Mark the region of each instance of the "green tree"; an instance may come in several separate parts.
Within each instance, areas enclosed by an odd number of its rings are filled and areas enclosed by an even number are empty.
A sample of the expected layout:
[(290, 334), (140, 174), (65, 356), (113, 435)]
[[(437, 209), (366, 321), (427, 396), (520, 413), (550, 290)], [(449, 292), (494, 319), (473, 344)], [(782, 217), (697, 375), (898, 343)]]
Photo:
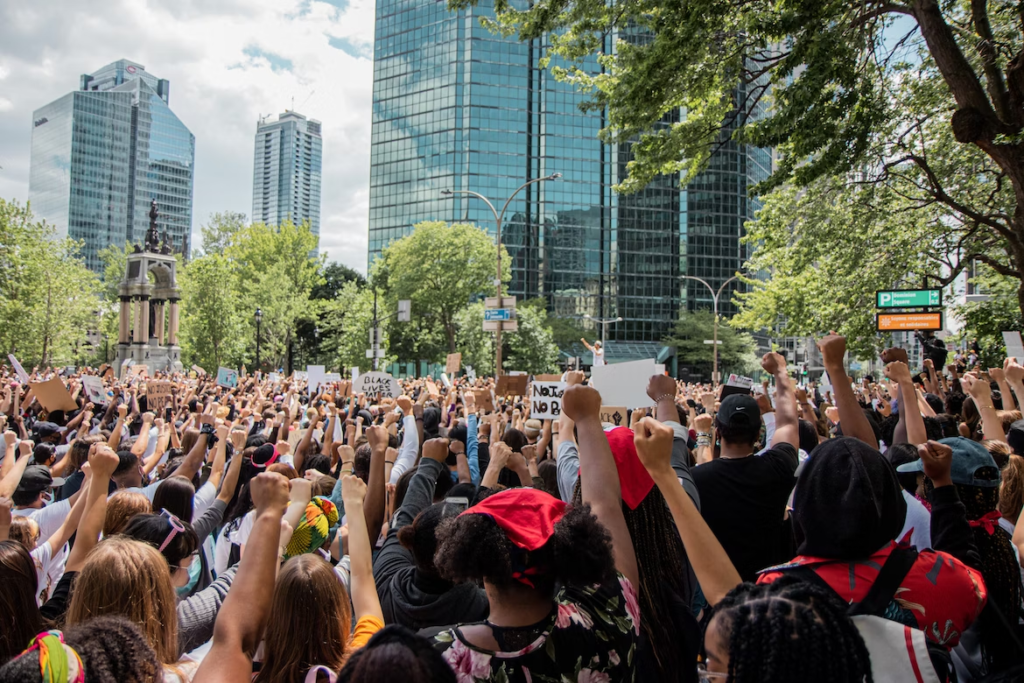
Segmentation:
[(316, 311), (309, 302), (312, 288), (321, 282), (321, 268), (325, 258), (312, 256), (317, 246), (317, 237), (311, 233), (308, 223), (297, 225), (287, 221), (276, 227), (255, 223), (236, 231), (224, 253), (232, 263), (240, 305), (248, 329), (242, 334), (245, 341), (245, 362), (255, 369), (255, 350), (256, 328), (254, 313), (260, 307), (263, 315), (260, 331), (261, 363), (272, 367), (287, 367), (296, 323), (300, 318), (315, 315)]
[(80, 244), (72, 240), (58, 238), (54, 227), (35, 219), (29, 206), (0, 199), (0, 318), (5, 322), (0, 328), (0, 342), (7, 353), (15, 353), (25, 365), (55, 365), (77, 360), (83, 356), (87, 331), (95, 322), (101, 308), (99, 280), (84, 264), (79, 255)]
[[(966, 239), (953, 272), (974, 258), (1016, 281), (1018, 306), (1024, 311), (1024, 26), (1024, 13), (1009, 3), (871, 0), (764, 3), (699, 0), (671, 3), (648, 0), (630, 3), (550, 1), (519, 10), (506, 0), (498, 0), (492, 28), (524, 39), (551, 38), (554, 75), (593, 94), (586, 108), (606, 113), (605, 142), (630, 143), (633, 157), (620, 190), (637, 191), (657, 175), (681, 173), (684, 184), (705, 166), (713, 150), (730, 136), (735, 142), (777, 149), (777, 169), (763, 190), (792, 181), (804, 188), (819, 178), (834, 176), (860, 183), (877, 182), (908, 191), (909, 203), (899, 203), (897, 210), (942, 212), (949, 220), (948, 243)], [(892, 35), (898, 18), (913, 26), (901, 39)], [(452, 9), (474, 5), (476, 0), (448, 0)], [(608, 35), (619, 39), (609, 51)], [(923, 100), (906, 101), (908, 91)], [(882, 138), (888, 152), (873, 143)]]
[[(554, 343), (551, 331), (544, 324), (546, 315), (543, 309), (536, 306), (526, 305), (517, 308), (518, 332), (503, 332), (503, 368), (507, 371), (520, 371), (533, 374), (553, 372), (557, 369), (558, 357), (558, 347)], [(492, 374), (494, 366), (494, 333), (483, 331), (484, 305), (482, 301), (467, 306), (456, 315), (458, 349), (463, 355), (463, 364), (472, 366), (478, 375)]]
[(336, 298), (342, 286), (347, 282), (354, 282), (359, 286), (365, 286), (366, 280), (363, 275), (351, 267), (335, 262), (323, 264), (321, 275), (321, 282), (311, 289), (310, 299), (331, 300)]
[(1007, 353), (1002, 332), (1007, 331), (1024, 332), (1024, 318), (1016, 304), (1015, 290), (1016, 284), (1013, 279), (995, 273), (989, 269), (982, 268), (976, 277), (970, 281), (977, 286), (980, 292), (989, 296), (986, 300), (968, 302), (955, 307), (954, 313), (963, 323), (963, 328), (956, 340), (970, 342), (977, 339), (980, 350), (981, 362), (986, 367), (1001, 367)]
[(236, 235), (246, 227), (247, 223), (246, 214), (229, 211), (213, 213), (209, 221), (201, 227), (202, 247), (200, 254), (223, 253), (232, 243)]
[(192, 260), (184, 268), (178, 281), (182, 292), (180, 338), (185, 366), (196, 364), (213, 374), (219, 366), (236, 367), (241, 363), (245, 346), (244, 337), (247, 331), (235, 286), (236, 275), (233, 265), (224, 255), (214, 252)]
[[(324, 324), (321, 334), (322, 348), (331, 350), (333, 356), (327, 364), (342, 368), (358, 367), (364, 371), (372, 366), (372, 360), (365, 357), (365, 353), (369, 346), (369, 334), (372, 327), (373, 315), (373, 293), (369, 288), (361, 287), (354, 281), (349, 281), (342, 284), (335, 299), (329, 304), (323, 316)], [(387, 328), (385, 326), (381, 347), (387, 352), (389, 348)], [(390, 352), (387, 357), (381, 360), (381, 367), (396, 360), (396, 356)]]
[[(664, 340), (665, 345), (676, 347), (680, 364), (689, 366), (699, 371), (702, 377), (710, 378), (713, 367), (713, 344), (704, 344), (704, 340), (712, 340), (714, 335), (714, 315), (710, 310), (703, 309), (692, 312), (686, 311), (682, 312), (669, 337)], [(735, 330), (720, 319), (718, 330), (718, 350), (719, 372), (749, 373), (757, 369), (756, 344), (751, 335)]]
[[(493, 291), (496, 271), (496, 251), (493, 238), (485, 231), (471, 225), (430, 221), (417, 224), (410, 235), (390, 243), (384, 250), (372, 269), (372, 280), (385, 294), (392, 311), (400, 299), (411, 300), (413, 318), (443, 334), (446, 345), (421, 358), (437, 361), (443, 356), (442, 351), (452, 352), (456, 350), (456, 330), (455, 317), (474, 297)], [(511, 278), (510, 258), (502, 245), (503, 282)]]

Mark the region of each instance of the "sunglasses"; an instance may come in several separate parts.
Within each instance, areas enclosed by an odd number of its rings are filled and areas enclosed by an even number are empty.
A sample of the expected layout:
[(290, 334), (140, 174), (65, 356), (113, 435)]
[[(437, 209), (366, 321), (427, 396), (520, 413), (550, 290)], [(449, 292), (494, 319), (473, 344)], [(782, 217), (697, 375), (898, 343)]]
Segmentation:
[(164, 550), (177, 534), (185, 532), (185, 527), (182, 521), (176, 516), (164, 509), (163, 509), (160, 514), (167, 519), (170, 526), (170, 531), (158, 549), (162, 553)]

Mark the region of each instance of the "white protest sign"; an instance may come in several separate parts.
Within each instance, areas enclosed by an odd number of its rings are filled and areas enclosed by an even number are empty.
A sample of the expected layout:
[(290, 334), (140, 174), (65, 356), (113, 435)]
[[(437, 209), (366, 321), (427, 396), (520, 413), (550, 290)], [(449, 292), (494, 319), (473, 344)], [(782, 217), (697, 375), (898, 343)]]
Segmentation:
[(311, 396), (323, 385), (326, 384), (326, 375), (325, 366), (321, 365), (307, 365), (308, 391)]
[(325, 380), (330, 383), (331, 382), (341, 382), (341, 377), (339, 373), (325, 373)]
[(305, 381), (309, 378), (307, 372), (303, 371), (295, 371), (293, 374), (294, 379), (297, 381)]
[(281, 377), (280, 373), (275, 372), (271, 372), (267, 374), (267, 379), (272, 383), (276, 383), (280, 381)]
[(30, 377), (21, 364), (13, 354), (9, 354), (8, 357), (18, 376), (21, 383), (26, 385), (29, 384)]
[(359, 367), (351, 367), (351, 375), (353, 386), (359, 378)]
[(83, 375), (81, 379), (83, 387), (85, 391), (89, 401), (97, 405), (107, 402), (107, 396), (103, 382), (100, 377), (89, 375)]
[(530, 417), (538, 419), (557, 419), (561, 412), (561, 400), (566, 387), (565, 383), (557, 381), (534, 381), (531, 386), (530, 399)]
[(450, 389), (452, 385), (446, 373), (442, 372), (440, 376), (442, 382), (446, 388)]
[(1012, 331), (1003, 331), (1002, 334), (1006, 348), (1008, 357), (1015, 358), (1018, 363), (1024, 363), (1024, 343), (1020, 332)]
[(398, 381), (388, 373), (375, 371), (365, 373), (360, 375), (353, 385), (353, 391), (356, 393), (364, 393), (367, 397), (388, 398), (396, 398), (401, 395), (401, 391)]
[(466, 373), (467, 377), (471, 382), (476, 380), (476, 375), (475, 371), (473, 367), (466, 365)]
[(647, 395), (646, 390), (651, 376), (663, 372), (663, 367), (655, 363), (654, 359), (643, 360), (592, 367), (591, 384), (600, 391), (603, 406), (623, 406), (629, 409), (655, 406), (654, 401)]

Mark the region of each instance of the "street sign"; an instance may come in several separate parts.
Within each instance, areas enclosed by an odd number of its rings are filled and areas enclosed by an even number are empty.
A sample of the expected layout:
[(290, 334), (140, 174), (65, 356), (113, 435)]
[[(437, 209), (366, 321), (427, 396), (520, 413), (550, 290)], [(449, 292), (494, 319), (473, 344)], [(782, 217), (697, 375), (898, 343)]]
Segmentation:
[(516, 309), (516, 297), (512, 296), (502, 296), (499, 301), (499, 297), (489, 297), (485, 298), (485, 308), (488, 309), (507, 308)]
[(397, 321), (399, 322), (409, 322), (411, 319), (411, 300), (398, 300)]
[(942, 289), (922, 289), (920, 290), (907, 290), (877, 291), (876, 296), (876, 307), (881, 308), (905, 308), (942, 306)]
[(485, 309), (485, 321), (507, 321), (512, 319), (514, 310), (515, 309), (500, 308), (496, 309)]
[(914, 313), (902, 314), (882, 313), (876, 314), (876, 331), (894, 332), (899, 331), (940, 331), (944, 329), (942, 312), (928, 312), (926, 313)]
[(704, 339), (703, 344), (710, 345), (715, 345), (715, 344), (719, 345), (723, 344), (723, 340), (714, 341), (716, 340), (705, 340)]
[(514, 320), (501, 321), (497, 320), (489, 321), (485, 320), (483, 323), (483, 331), (496, 331), (500, 328), (502, 331), (509, 332), (516, 332), (518, 329), (518, 321)]

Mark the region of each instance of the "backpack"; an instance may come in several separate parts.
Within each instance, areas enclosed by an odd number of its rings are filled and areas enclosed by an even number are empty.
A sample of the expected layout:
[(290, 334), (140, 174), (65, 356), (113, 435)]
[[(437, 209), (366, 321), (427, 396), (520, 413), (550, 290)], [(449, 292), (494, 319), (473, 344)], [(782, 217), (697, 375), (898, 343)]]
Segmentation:
[[(849, 605), (847, 612), (860, 632), (871, 657), (872, 677), (876, 683), (901, 683), (905, 681), (920, 683), (956, 683), (957, 679), (950, 652), (942, 646), (927, 640), (923, 631), (886, 619), (885, 614), (897, 591), (919, 556), (914, 547), (896, 546), (890, 554), (863, 600)], [(792, 566), (780, 570), (786, 574), (817, 585), (838, 596), (834, 589), (811, 568), (804, 566)]]

